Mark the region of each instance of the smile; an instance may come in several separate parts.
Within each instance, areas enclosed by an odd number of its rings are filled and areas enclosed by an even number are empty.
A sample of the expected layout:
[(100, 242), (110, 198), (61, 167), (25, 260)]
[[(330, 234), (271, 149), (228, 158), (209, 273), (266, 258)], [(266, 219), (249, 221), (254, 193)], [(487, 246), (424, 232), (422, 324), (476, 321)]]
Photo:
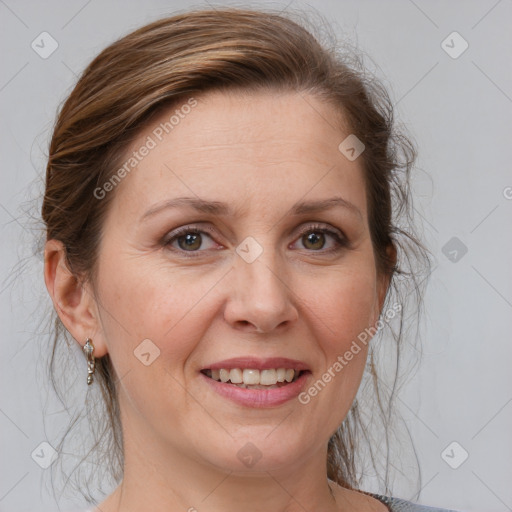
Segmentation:
[(240, 406), (252, 408), (266, 408), (277, 407), (294, 399), (305, 389), (312, 372), (307, 364), (301, 361), (282, 357), (263, 358), (264, 359), (247, 356), (209, 363), (198, 372), (205, 384), (218, 396)]
[(298, 370), (287, 368), (266, 369), (262, 370), (246, 368), (234, 368), (230, 369), (222, 368), (213, 370), (207, 369), (202, 371), (202, 373), (214, 380), (220, 382), (232, 384), (242, 388), (251, 389), (272, 389), (284, 386), (298, 379), (303, 370)]

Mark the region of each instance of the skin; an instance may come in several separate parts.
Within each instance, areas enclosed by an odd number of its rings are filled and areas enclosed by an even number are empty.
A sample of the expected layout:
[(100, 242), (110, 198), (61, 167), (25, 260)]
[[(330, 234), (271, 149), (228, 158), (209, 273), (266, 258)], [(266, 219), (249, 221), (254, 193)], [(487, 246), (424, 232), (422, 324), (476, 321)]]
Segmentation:
[[(211, 93), (198, 97), (198, 105), (127, 175), (111, 194), (115, 194), (105, 222), (99, 253), (97, 282), (80, 285), (64, 264), (61, 242), (48, 240), (45, 252), (45, 282), (63, 324), (82, 346), (88, 336), (94, 342), (96, 358), (109, 353), (118, 377), (118, 389), (125, 446), (125, 470), (123, 483), (97, 508), (103, 512), (153, 510), (262, 511), (375, 511), (388, 510), (382, 503), (359, 492), (346, 490), (328, 481), (325, 466), (328, 440), (349, 411), (361, 381), (368, 349), (363, 343), (360, 352), (306, 406), (295, 399), (273, 408), (259, 409), (237, 405), (213, 392), (197, 372), (209, 363), (236, 356), (287, 357), (304, 361), (311, 368), (310, 384), (316, 381), (347, 350), (360, 332), (377, 322), (389, 282), (377, 272), (367, 217), (367, 204), (361, 159), (350, 162), (337, 148), (350, 131), (339, 128), (332, 108), (309, 95), (262, 93)], [(224, 202), (234, 210), (229, 216), (197, 212), (188, 206), (168, 208), (142, 221), (142, 215), (157, 204), (184, 196)], [(169, 248), (162, 239), (183, 225), (211, 229), (193, 244), (195, 258), (174, 240)], [(340, 207), (297, 215), (288, 213), (294, 202), (326, 199), (336, 196), (350, 202), (355, 209)], [(234, 250), (249, 235), (264, 249), (255, 262), (247, 263)], [(133, 353), (146, 338), (160, 349), (160, 355), (147, 367)], [(250, 441), (258, 449), (262, 459), (249, 469), (239, 460), (236, 453)], [(140, 147), (157, 124), (171, 117), (167, 111), (142, 132), (127, 154)], [(343, 233), (349, 244), (340, 247), (332, 235), (319, 233), (314, 224)], [(300, 230), (316, 232), (320, 241), (309, 241)]]

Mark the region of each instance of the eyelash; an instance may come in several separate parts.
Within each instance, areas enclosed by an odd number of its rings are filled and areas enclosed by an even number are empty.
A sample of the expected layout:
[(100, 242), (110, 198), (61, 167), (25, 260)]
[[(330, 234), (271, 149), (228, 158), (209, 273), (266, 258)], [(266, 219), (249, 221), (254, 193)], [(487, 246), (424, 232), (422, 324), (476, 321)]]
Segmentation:
[[(171, 246), (174, 241), (187, 234), (205, 234), (209, 235), (214, 231), (207, 228), (200, 229), (195, 227), (185, 226), (174, 231), (170, 237), (166, 238), (162, 242), (164, 246), (173, 251), (181, 253), (190, 258), (199, 257), (203, 251), (199, 250), (195, 251), (186, 251), (181, 249), (177, 249)], [(316, 224), (308, 226), (299, 233), (298, 239), (302, 238), (305, 235), (314, 232), (329, 235), (335, 240), (337, 246), (333, 248), (325, 250), (322, 249), (317, 251), (311, 250), (314, 253), (329, 254), (337, 252), (344, 248), (348, 247), (349, 244), (347, 239), (336, 231), (335, 231)]]

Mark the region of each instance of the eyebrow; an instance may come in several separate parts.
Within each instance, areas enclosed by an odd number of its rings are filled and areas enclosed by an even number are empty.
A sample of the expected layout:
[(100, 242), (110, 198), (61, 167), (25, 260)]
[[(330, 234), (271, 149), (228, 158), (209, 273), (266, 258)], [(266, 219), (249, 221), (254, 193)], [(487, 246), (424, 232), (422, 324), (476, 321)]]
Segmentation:
[[(143, 221), (159, 213), (164, 210), (181, 207), (188, 207), (196, 210), (196, 211), (213, 215), (226, 216), (233, 215), (233, 211), (231, 207), (225, 203), (217, 201), (208, 201), (195, 197), (180, 197), (165, 201), (154, 206), (144, 213), (140, 220)], [(309, 201), (299, 201), (294, 204), (287, 213), (297, 215), (314, 213), (332, 209), (338, 207), (343, 207), (363, 219), (361, 211), (352, 203), (340, 197), (333, 197), (328, 199)]]

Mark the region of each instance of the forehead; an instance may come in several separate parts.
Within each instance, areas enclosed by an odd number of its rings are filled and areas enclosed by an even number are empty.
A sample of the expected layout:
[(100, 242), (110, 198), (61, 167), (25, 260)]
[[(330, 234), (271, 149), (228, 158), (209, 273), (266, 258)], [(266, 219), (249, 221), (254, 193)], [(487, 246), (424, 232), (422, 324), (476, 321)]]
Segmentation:
[[(312, 96), (291, 92), (226, 93), (216, 92), (187, 99), (162, 112), (148, 123), (127, 151), (123, 164), (129, 171), (117, 188), (117, 206), (126, 209), (127, 204), (134, 213), (145, 206), (185, 194), (228, 202), (239, 202), (240, 207), (251, 199), (262, 205), (271, 205), (275, 202), (294, 203), (302, 196), (308, 195), (313, 199), (337, 192), (358, 204), (363, 213), (366, 209), (363, 173), (360, 160), (350, 161), (339, 151), (338, 146), (350, 134), (343, 124), (341, 113), (333, 111), (333, 107)], [(133, 165), (125, 166), (130, 158)]]

